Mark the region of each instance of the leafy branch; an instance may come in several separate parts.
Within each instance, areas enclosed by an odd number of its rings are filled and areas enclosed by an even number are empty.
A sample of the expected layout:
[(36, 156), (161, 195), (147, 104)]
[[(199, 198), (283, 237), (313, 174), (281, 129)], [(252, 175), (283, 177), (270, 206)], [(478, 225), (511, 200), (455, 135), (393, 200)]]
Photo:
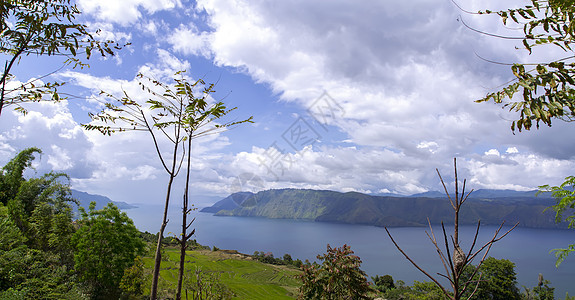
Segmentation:
[[(575, 71), (575, 65), (572, 44), (575, 40), (575, 25), (571, 23), (575, 15), (575, 8), (571, 0), (531, 0), (529, 5), (523, 7), (496, 11), (485, 10), (473, 14), (488, 15), (498, 15), (505, 26), (512, 23), (522, 26), (522, 37), (511, 37), (493, 34), (473, 28), (462, 21), (463, 25), (475, 32), (500, 39), (511, 39), (520, 40), (523, 48), (531, 54), (534, 48), (548, 45), (559, 48), (569, 55), (548, 62), (536, 63), (533, 69), (526, 70), (525, 66), (533, 64), (516, 63), (511, 66), (511, 70), (514, 76), (514, 80), (498, 91), (492, 92), (475, 102), (487, 102), (492, 101), (519, 115), (511, 124), (511, 131), (530, 130), (534, 124), (538, 128), (541, 123), (551, 127), (553, 118), (569, 122), (575, 120), (575, 82), (573, 78)], [(454, 2), (463, 12), (472, 13), (463, 9)]]

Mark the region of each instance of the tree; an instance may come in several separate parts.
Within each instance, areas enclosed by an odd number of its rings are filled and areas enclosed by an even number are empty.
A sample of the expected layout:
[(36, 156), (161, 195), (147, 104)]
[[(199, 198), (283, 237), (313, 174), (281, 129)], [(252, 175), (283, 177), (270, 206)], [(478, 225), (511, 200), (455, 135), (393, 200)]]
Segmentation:
[[(438, 170), (436, 170), (444, 189), (448, 199), (454, 211), (454, 234), (448, 238), (443, 221), (441, 224), (443, 234), (444, 250), (442, 250), (433, 231), (431, 224), (428, 219), (430, 233), (426, 232), (427, 236), (433, 244), (445, 270), (445, 274), (437, 273), (440, 276), (448, 280), (452, 291), (448, 291), (438, 280), (423, 269), (405, 253), (392, 237), (386, 226), (385, 229), (392, 242), (408, 261), (437, 285), (448, 299), (457, 300), (463, 298), (470, 299), (474, 296), (474, 291), (479, 284), (479, 281), (475, 279), (475, 275), (485, 260), (493, 244), (502, 239), (518, 225), (518, 223), (501, 235), (499, 234), (504, 224), (504, 220), (496, 230), (492, 238), (476, 250), (475, 249), (480, 226), (480, 220), (478, 221), (475, 235), (472, 244), (467, 253), (460, 247), (459, 230), (459, 214), (463, 205), (473, 190), (465, 194), (466, 180), (463, 181), (463, 186), (460, 195), (456, 160), (454, 157), (455, 189), (455, 197), (452, 198)], [(470, 266), (472, 261), (483, 252), (483, 254), (478, 264), (474, 269), (471, 276), (464, 276), (465, 270)], [(451, 248), (449, 241), (451, 241)]]
[(303, 273), (300, 277), (303, 283), (300, 289), (299, 299), (369, 299), (367, 294), (373, 291), (367, 280), (366, 273), (360, 269), (361, 259), (355, 255), (348, 245), (344, 245), (339, 248), (331, 248), (328, 243), (326, 254), (316, 256), (322, 263), (320, 266), (318, 263), (302, 265)]
[(35, 153), (42, 152), (35, 147), (24, 150), (1, 169), (0, 176), (0, 185), (2, 189), (2, 202), (0, 202), (0, 265), (0, 291), (8, 290), (6, 295), (2, 294), (0, 298), (9, 295), (21, 295), (26, 299), (69, 299), (80, 298), (73, 271), (72, 251), (69, 246), (70, 239), (74, 231), (70, 203), (76, 202), (70, 198), (70, 190), (68, 178), (65, 174), (49, 173), (37, 178), (25, 179), (23, 175), (25, 169), (30, 167)]
[(375, 277), (371, 277), (374, 283), (376, 289), (382, 292), (395, 288), (393, 277), (390, 275), (386, 275), (382, 276), (376, 275)]
[(91, 202), (88, 213), (80, 206), (81, 219), (77, 222), (80, 226), (71, 239), (75, 251), (74, 255), (75, 267), (80, 276), (80, 280), (92, 288), (92, 298), (99, 299), (116, 298), (120, 296), (119, 285), (126, 269), (132, 265), (137, 256), (143, 254), (145, 243), (140, 239), (138, 231), (126, 213), (120, 211), (112, 202), (100, 210), (95, 210), (96, 202)]
[[(179, 238), (176, 238), (180, 245), (180, 259), (176, 299), (181, 299), (181, 293), (185, 264), (185, 253), (188, 246), (188, 241), (195, 232), (195, 229), (190, 232), (188, 230), (194, 220), (188, 223), (187, 216), (191, 211), (189, 199), (189, 187), (191, 171), (192, 142), (193, 138), (209, 133), (220, 128), (225, 128), (242, 123), (251, 122), (252, 117), (245, 120), (226, 123), (223, 125), (216, 124), (211, 128), (205, 129), (211, 123), (222, 118), (236, 108), (229, 109), (220, 101), (210, 105), (208, 102), (208, 96), (214, 92), (212, 84), (205, 86), (204, 81), (196, 81), (193, 85), (183, 78), (176, 80), (176, 94), (186, 96), (176, 99), (181, 104), (175, 106), (162, 103), (156, 106), (162, 109), (167, 113), (175, 108), (179, 115), (177, 107), (184, 107), (182, 125), (186, 134), (187, 146), (186, 178), (182, 204), (182, 230)], [(194, 88), (198, 83), (204, 85), (201, 98), (194, 96)]]
[[(214, 84), (206, 85), (202, 79), (191, 83), (183, 76), (184, 70), (175, 73), (174, 80), (175, 84), (171, 86), (139, 73), (137, 77), (148, 82), (148, 85), (140, 80), (139, 84), (143, 90), (149, 93), (153, 97), (145, 101), (136, 101), (126, 94), (122, 98), (103, 92), (101, 92), (115, 102), (105, 104), (104, 110), (97, 114), (89, 114), (96, 123), (83, 125), (88, 130), (97, 130), (106, 135), (130, 130), (141, 131), (147, 131), (151, 136), (158, 156), (162, 165), (169, 176), (164, 204), (164, 211), (157, 242), (150, 298), (156, 300), (161, 257), (161, 242), (165, 228), (168, 222), (167, 216), (172, 187), (174, 180), (180, 171), (184, 158), (186, 158), (186, 178), (182, 206), (182, 232), (178, 240), (181, 250), (181, 258), (178, 285), (177, 300), (181, 295), (181, 289), (183, 274), (183, 265), (187, 241), (195, 232), (187, 232), (192, 222), (187, 222), (187, 217), (191, 210), (189, 206), (189, 180), (191, 169), (191, 154), (192, 140), (199, 137), (220, 132), (232, 126), (247, 122), (252, 122), (252, 117), (241, 121), (235, 121), (216, 124), (215, 122), (237, 108), (228, 109), (221, 101), (209, 103), (209, 95), (214, 92)], [(171, 162), (166, 159), (160, 148), (159, 136), (165, 137), (172, 145), (170, 154)], [(194, 97), (194, 91), (201, 88), (201, 97)]]
[(122, 297), (129, 299), (140, 299), (143, 292), (144, 280), (144, 263), (141, 257), (137, 256), (134, 260), (134, 262), (132, 266), (124, 270), (124, 274), (120, 282), (119, 286), (122, 291)]
[[(518, 119), (512, 122), (511, 130), (530, 130), (534, 122), (538, 128), (540, 122), (551, 127), (553, 118), (568, 121), (575, 121), (575, 81), (573, 77), (575, 73), (575, 63), (571, 46), (575, 40), (575, 26), (571, 23), (575, 13), (575, 7), (572, 0), (551, 0), (547, 1), (531, 0), (531, 4), (520, 8), (503, 10), (494, 12), (488, 10), (479, 12), (479, 14), (497, 14), (505, 25), (513, 23), (523, 28), (523, 37), (512, 37), (496, 36), (500, 38), (520, 40), (525, 49), (530, 53), (537, 48), (548, 46), (556, 47), (565, 51), (565, 56), (557, 58), (551, 61), (532, 64), (526, 64), (514, 63), (511, 68), (515, 79), (502, 90), (488, 94), (476, 102), (486, 102), (492, 100), (513, 112), (519, 113)], [(522, 93), (522, 100), (514, 100), (515, 93)], [(510, 100), (504, 103), (505, 99)]]
[[(527, 300), (555, 300), (554, 293), (555, 288), (550, 287), (550, 281), (545, 279), (542, 274), (539, 274), (538, 279), (538, 285), (530, 289), (525, 287), (525, 291), (524, 298)], [(570, 299), (567, 292), (565, 300)]]
[(31, 167), (31, 162), (35, 159), (34, 154), (42, 154), (41, 150), (32, 146), (20, 152), (1, 169), (0, 174), (0, 202), (5, 205), (9, 202), (7, 201), (15, 198), (21, 185), (25, 180), (23, 174), (25, 169)]
[[(562, 184), (558, 186), (554, 186), (544, 185), (539, 187), (539, 192), (551, 192), (556, 201), (555, 205), (551, 207), (556, 212), (555, 221), (559, 223), (564, 221), (568, 223), (568, 228), (575, 228), (575, 216), (572, 211), (575, 207), (575, 176), (568, 176)], [(570, 253), (575, 252), (575, 244), (571, 244), (564, 248), (552, 249), (557, 258), (556, 265), (558, 267)], [(568, 213), (569, 215), (565, 217), (564, 213)]]
[(0, 184), (1, 190), (0, 195), (1, 203), (6, 204), (11, 220), (26, 238), (28, 247), (40, 250), (58, 253), (63, 261), (70, 262), (71, 253), (68, 244), (74, 229), (72, 225), (72, 216), (70, 203), (78, 204), (75, 199), (71, 198), (71, 193), (69, 185), (69, 179), (66, 174), (49, 172), (40, 177), (25, 179), (23, 174), (26, 168), (30, 167), (36, 153), (42, 153), (39, 148), (29, 148), (22, 151), (2, 168), (0, 175)]
[[(474, 276), (475, 276), (474, 280), (478, 282), (474, 297), (478, 299), (509, 300), (521, 298), (517, 284), (516, 273), (514, 269), (515, 265), (510, 261), (506, 259), (496, 259), (492, 257), (487, 257), (483, 262)], [(464, 276), (472, 276), (475, 267), (471, 265), (465, 270)], [(468, 296), (472, 293), (468, 292), (465, 296)]]
[(63, 56), (69, 58), (64, 63), (85, 66), (76, 56), (83, 53), (89, 59), (93, 51), (98, 51), (102, 56), (114, 55), (114, 51), (121, 48), (118, 44), (112, 41), (100, 41), (94, 38), (94, 34), (89, 32), (86, 25), (76, 23), (76, 17), (81, 14), (73, 1), (69, 0), (6, 0), (0, 2), (0, 53), (7, 57), (0, 81), (0, 115), (3, 108), (14, 105), (16, 109), (25, 113), (27, 111), (20, 105), (25, 102), (42, 101), (44, 95), (51, 95), (51, 100), (57, 101), (61, 99), (56, 90), (63, 83), (40, 83), (38, 79), (22, 84), (10, 87), (8, 83), (13, 77), (11, 70), (18, 64), (22, 57), (30, 55)]

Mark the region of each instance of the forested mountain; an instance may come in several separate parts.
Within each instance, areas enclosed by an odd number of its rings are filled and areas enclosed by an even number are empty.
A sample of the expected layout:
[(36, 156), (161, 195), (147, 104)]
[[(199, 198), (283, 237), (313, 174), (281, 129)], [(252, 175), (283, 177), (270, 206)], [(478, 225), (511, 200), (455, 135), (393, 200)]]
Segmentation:
[[(234, 194), (201, 211), (223, 216), (234, 216), (257, 217), (311, 220), (321, 222), (332, 222), (381, 226), (426, 226), (428, 217), (432, 224), (437, 224), (443, 221), (447, 224), (452, 224), (453, 212), (448, 199), (444, 197), (426, 197), (414, 195), (409, 197), (375, 196), (354, 192), (340, 193), (342, 192), (299, 189), (281, 189), (262, 191), (257, 193), (243, 192)], [(462, 210), (460, 216), (460, 225), (471, 225), (480, 220), (483, 225), (499, 225), (504, 219), (507, 225), (519, 222), (519, 226), (535, 228), (566, 228), (566, 226), (555, 224), (553, 210), (543, 211), (549, 206), (554, 204), (554, 200), (547, 195), (535, 197), (534, 192), (525, 192), (481, 190), (472, 193)]]
[(107, 197), (99, 195), (91, 194), (77, 190), (71, 189), (72, 197), (73, 198), (79, 201), (80, 206), (88, 209), (90, 202), (96, 202), (96, 209), (101, 209), (107, 205), (108, 203), (112, 203), (116, 206), (121, 209), (126, 209), (135, 208), (136, 206), (123, 202), (113, 201)]

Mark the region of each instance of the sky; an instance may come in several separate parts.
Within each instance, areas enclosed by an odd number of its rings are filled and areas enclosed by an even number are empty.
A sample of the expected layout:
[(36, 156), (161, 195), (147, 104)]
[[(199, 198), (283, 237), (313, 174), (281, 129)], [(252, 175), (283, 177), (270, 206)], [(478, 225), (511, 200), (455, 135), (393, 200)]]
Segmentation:
[[(255, 123), (238, 126), (228, 131), (193, 140), (192, 189), (199, 205), (235, 192), (282, 188), (305, 188), (376, 194), (388, 193), (411, 194), (442, 189), (436, 168), (449, 183), (453, 177), (453, 159), (457, 158), (459, 178), (466, 178), (468, 189), (501, 189), (532, 190), (543, 184), (557, 185), (574, 172), (575, 158), (574, 124), (554, 121), (553, 126), (512, 133), (510, 126), (516, 115), (493, 103), (477, 103), (473, 101), (500, 89), (513, 78), (509, 65), (493, 63), (533, 62), (544, 61), (566, 55), (553, 48), (538, 48), (530, 55), (512, 40), (502, 40), (472, 31), (462, 23), (486, 32), (511, 36), (522, 36), (518, 28), (503, 26), (497, 16), (468, 14), (448, 0), (370, 1), (334, 0), (329, 1), (165, 0), (76, 0), (82, 14), (78, 19), (93, 30), (100, 29), (99, 37), (131, 44), (110, 57), (93, 56), (88, 62), (91, 68), (77, 69), (65, 67), (43, 81), (67, 81), (60, 90), (73, 96), (59, 103), (30, 103), (26, 116), (7, 108), (0, 117), (0, 163), (5, 165), (18, 151), (34, 146), (43, 150), (29, 177), (52, 170), (69, 174), (74, 189), (130, 203), (162, 203), (168, 178), (155, 152), (151, 138), (146, 132), (125, 132), (107, 136), (83, 130), (81, 125), (91, 122), (87, 114), (102, 110), (101, 90), (120, 96), (125, 92), (134, 99), (146, 100), (149, 96), (139, 88), (136, 74), (143, 73), (168, 84), (176, 71), (185, 70), (190, 79), (216, 83), (213, 99), (237, 108), (225, 120), (241, 120), (253, 116)], [(61, 59), (53, 57), (24, 57), (14, 69), (15, 81), (25, 82), (56, 70), (62, 65)], [(469, 11), (502, 9), (527, 3), (517, 0), (512, 2), (459, 0), (457, 5)], [(160, 141), (163, 151), (169, 151), (170, 142)], [(176, 190), (181, 193), (181, 177)]]

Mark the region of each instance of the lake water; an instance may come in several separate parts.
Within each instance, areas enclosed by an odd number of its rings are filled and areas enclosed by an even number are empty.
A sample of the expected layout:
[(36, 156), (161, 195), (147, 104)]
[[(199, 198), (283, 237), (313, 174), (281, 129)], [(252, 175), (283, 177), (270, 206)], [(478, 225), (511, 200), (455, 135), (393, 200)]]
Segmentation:
[[(317, 255), (325, 253), (327, 243), (336, 248), (346, 244), (363, 260), (361, 268), (370, 276), (390, 274), (396, 280), (402, 280), (411, 285), (414, 280), (423, 281), (428, 279), (409, 263), (395, 247), (383, 228), (371, 226), (339, 224), (291, 220), (283, 220), (259, 218), (225, 217), (217, 217), (207, 213), (194, 212), (191, 216), (197, 218), (192, 228), (196, 228), (195, 239), (201, 244), (226, 249), (234, 249), (250, 255), (255, 251), (271, 252), (278, 258), (288, 253), (294, 258), (314, 260)], [(515, 263), (519, 286), (533, 287), (537, 285), (538, 274), (542, 273), (552, 284), (557, 298), (564, 298), (566, 291), (575, 296), (575, 254), (567, 258), (559, 268), (555, 268), (555, 256), (549, 253), (550, 249), (563, 247), (575, 241), (575, 230), (556, 230), (517, 228), (505, 238), (494, 244), (489, 255), (499, 259), (504, 258)], [(425, 232), (428, 228), (402, 227), (390, 229), (391, 234), (406, 253), (430, 274), (445, 272), (436, 252)], [(157, 232), (161, 221), (163, 208), (159, 206), (141, 206), (134, 209), (125, 210), (141, 231)], [(467, 252), (476, 227), (464, 226), (460, 228), (461, 247)], [(178, 233), (181, 227), (178, 208), (171, 208), (170, 219), (166, 232)], [(478, 246), (493, 236), (496, 226), (482, 226), (480, 232)], [(442, 237), (440, 226), (435, 226), (434, 231), (439, 241)], [(446, 227), (448, 234), (453, 232), (453, 227)]]

